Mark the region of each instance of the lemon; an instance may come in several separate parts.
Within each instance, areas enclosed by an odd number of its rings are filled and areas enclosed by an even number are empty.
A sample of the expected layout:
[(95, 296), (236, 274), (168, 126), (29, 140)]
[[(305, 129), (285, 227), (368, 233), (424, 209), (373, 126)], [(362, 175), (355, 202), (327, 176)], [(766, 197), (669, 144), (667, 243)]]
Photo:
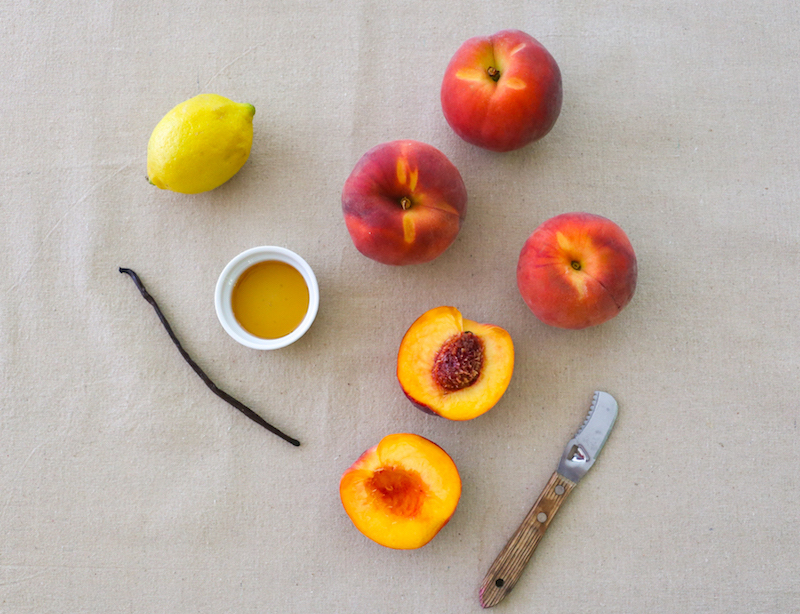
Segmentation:
[(239, 171), (249, 157), (253, 136), (252, 124), (255, 108), (250, 104), (238, 103), (216, 94), (200, 94), (176, 106), (163, 117), (153, 130), (147, 147), (147, 169), (149, 182), (160, 188), (187, 194), (193, 194), (211, 190), (225, 183)]

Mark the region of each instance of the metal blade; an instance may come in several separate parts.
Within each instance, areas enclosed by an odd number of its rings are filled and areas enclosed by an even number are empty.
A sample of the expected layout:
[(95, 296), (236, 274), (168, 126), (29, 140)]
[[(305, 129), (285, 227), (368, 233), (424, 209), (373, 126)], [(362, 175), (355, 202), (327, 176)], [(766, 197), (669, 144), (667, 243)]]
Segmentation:
[(616, 420), (618, 412), (618, 405), (616, 401), (610, 394), (600, 391), (596, 391), (589, 411), (585, 420), (573, 439), (567, 444), (558, 467), (558, 473), (564, 477), (576, 483), (585, 475), (592, 466), (607, 440)]

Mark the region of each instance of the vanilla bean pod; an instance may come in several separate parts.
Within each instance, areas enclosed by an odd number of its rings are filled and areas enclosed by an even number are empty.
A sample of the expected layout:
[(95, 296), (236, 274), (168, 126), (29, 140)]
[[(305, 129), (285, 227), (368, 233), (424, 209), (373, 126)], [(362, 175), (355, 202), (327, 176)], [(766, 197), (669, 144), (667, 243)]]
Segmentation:
[(246, 416), (269, 431), (295, 446), (299, 446), (300, 442), (284, 433), (267, 422), (247, 406), (219, 388), (189, 355), (179, 341), (155, 300), (146, 289), (136, 272), (131, 269), (119, 267), (119, 272), (130, 276), (139, 291), (144, 298), (155, 310), (159, 319), (182, 356), (207, 386), (219, 397), (240, 411)]

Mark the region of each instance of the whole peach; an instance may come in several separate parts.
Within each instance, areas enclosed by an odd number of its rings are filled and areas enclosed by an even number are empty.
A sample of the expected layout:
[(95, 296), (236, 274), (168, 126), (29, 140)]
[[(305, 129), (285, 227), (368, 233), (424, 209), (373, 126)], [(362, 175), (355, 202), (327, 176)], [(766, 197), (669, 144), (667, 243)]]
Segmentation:
[(602, 323), (616, 316), (629, 302), (634, 295), (637, 279), (637, 260), (632, 246), (627, 236), (619, 226), (605, 217), (588, 213), (566, 213), (554, 217), (541, 224), (528, 238), (521, 251), (517, 267), (517, 281), (519, 290), (524, 300), (533, 313), (546, 324), (569, 329), (581, 329)]
[(501, 152), (515, 150), (543, 137), (552, 129), (560, 113), (562, 102), (562, 83), (560, 70), (555, 60), (545, 47), (529, 35), (519, 30), (503, 30), (491, 36), (470, 38), (459, 48), (447, 66), (441, 88), (441, 103), (445, 118), (454, 131), (465, 141), (490, 150)]
[(458, 170), (442, 152), (430, 145), (412, 140), (399, 140), (382, 144), (372, 148), (363, 155), (346, 181), (342, 193), (342, 207), (347, 228), (356, 247), (362, 254), (384, 264), (397, 265), (418, 264), (431, 261), (447, 249), (455, 240), (466, 214), (467, 196), (465, 185)]

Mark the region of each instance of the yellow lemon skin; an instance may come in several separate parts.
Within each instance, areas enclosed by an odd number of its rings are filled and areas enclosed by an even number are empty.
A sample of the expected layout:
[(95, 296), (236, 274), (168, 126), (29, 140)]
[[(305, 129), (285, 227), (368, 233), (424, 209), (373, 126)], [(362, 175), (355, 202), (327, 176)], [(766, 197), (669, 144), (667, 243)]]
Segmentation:
[(252, 123), (255, 112), (253, 105), (235, 102), (215, 94), (200, 94), (176, 106), (163, 117), (152, 132), (147, 148), (147, 171), (149, 181), (159, 188), (187, 194), (196, 194), (217, 188), (235, 175), (248, 159), (251, 150), (253, 135)]

